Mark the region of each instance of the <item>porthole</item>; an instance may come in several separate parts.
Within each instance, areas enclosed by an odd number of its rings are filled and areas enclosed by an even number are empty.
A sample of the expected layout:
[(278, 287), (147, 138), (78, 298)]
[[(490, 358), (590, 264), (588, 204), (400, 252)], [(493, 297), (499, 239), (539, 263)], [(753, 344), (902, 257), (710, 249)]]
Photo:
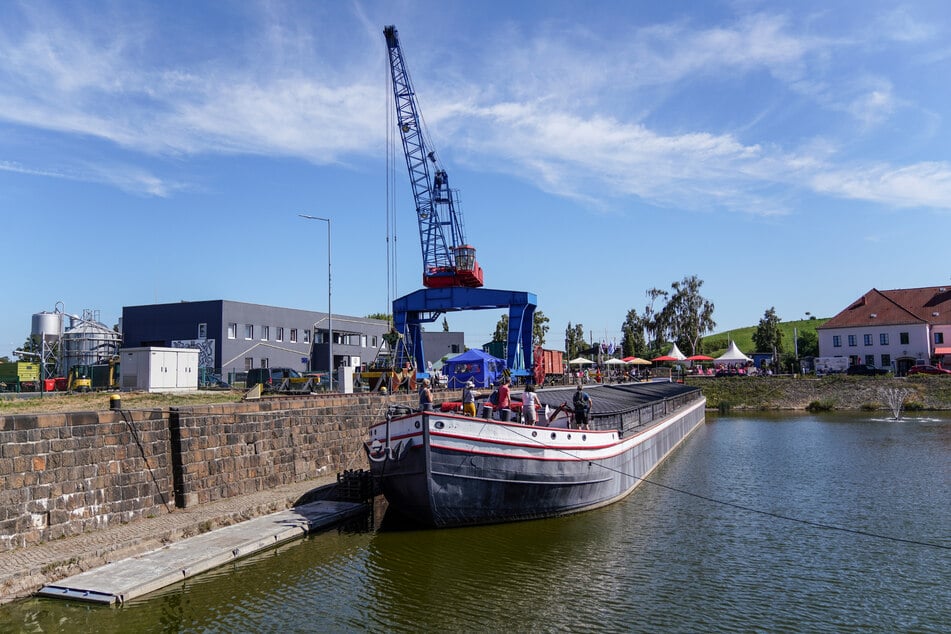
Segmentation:
[(567, 434), (567, 439), (570, 440), (571, 440), (572, 437), (571, 434)]
[(537, 431), (533, 431), (531, 435), (532, 435), (533, 439), (535, 437), (537, 437)]
[[(418, 429), (420, 428), (421, 424), (422, 423), (418, 420), (416, 421), (415, 422), (415, 428)], [(441, 426), (441, 422), (439, 423), (436, 424)]]
[(582, 437), (582, 441), (586, 441), (586, 434), (583, 434)]
[(550, 436), (551, 436), (551, 440), (555, 440), (557, 437), (556, 433), (552, 432)]
[(440, 420), (441, 421), (437, 421), (434, 423), (434, 427), (437, 429), (443, 429), (444, 427), (444, 422)]

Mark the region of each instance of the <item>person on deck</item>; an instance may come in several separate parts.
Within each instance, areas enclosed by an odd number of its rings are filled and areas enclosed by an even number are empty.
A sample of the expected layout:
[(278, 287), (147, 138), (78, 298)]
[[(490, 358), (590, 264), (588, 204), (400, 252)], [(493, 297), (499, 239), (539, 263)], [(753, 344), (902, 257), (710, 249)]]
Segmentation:
[(538, 415), (536, 407), (541, 407), (540, 401), (535, 391), (534, 385), (528, 384), (522, 395), (522, 413), (525, 425), (536, 425)]
[(429, 379), (423, 379), (421, 388), (419, 394), (419, 409), (422, 411), (432, 411), (433, 407), (433, 396)]
[(500, 413), (500, 420), (502, 420), (502, 416), (501, 411), (506, 410), (506, 417), (511, 407), (511, 399), (510, 394), (509, 379), (503, 378), (498, 391), (498, 401), (496, 408)]
[(573, 398), (573, 406), (576, 425), (580, 429), (589, 429), (588, 422), (590, 410), (592, 402), (591, 398), (583, 389), (580, 383)]
[(475, 417), (476, 413), (475, 396), (473, 389), (475, 385), (473, 381), (469, 380), (464, 386), (462, 393), (463, 415)]

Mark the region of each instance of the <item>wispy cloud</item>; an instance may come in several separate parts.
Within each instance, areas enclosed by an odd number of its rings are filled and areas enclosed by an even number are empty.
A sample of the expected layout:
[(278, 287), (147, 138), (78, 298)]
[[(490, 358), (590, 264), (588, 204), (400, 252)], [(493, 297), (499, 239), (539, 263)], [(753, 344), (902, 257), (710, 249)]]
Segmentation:
[(191, 189), (187, 184), (168, 181), (142, 168), (119, 164), (104, 164), (72, 165), (68, 169), (34, 168), (13, 161), (0, 161), (0, 171), (10, 172), (32, 176), (104, 184), (132, 194), (142, 194), (159, 197), (168, 197), (179, 191)]
[[(577, 27), (548, 23), (529, 35), (508, 23), (486, 37), (465, 66), (413, 65), (414, 76), (439, 89), (425, 95), (426, 116), (461, 148), (455, 155), (476, 169), (495, 169), (519, 176), (552, 193), (600, 207), (634, 196), (655, 205), (699, 210), (724, 209), (768, 216), (792, 210), (790, 189), (865, 200), (893, 206), (949, 208), (948, 165), (922, 161), (902, 166), (849, 160), (839, 149), (845, 144), (834, 127), (822, 123), (830, 114), (848, 114), (858, 131), (882, 125), (906, 105), (891, 79), (872, 72), (844, 79), (835, 55), (874, 44), (868, 36), (835, 37), (786, 15), (759, 12), (700, 29), (687, 20), (636, 27), (609, 40)], [(381, 146), (386, 98), (382, 84), (382, 45), (365, 14), (354, 15), (356, 41), (342, 50), (331, 26), (299, 23), (264, 3), (245, 37), (217, 51), (213, 43), (189, 42), (190, 51), (169, 50), (152, 57), (149, 51), (170, 45), (150, 20), (111, 16), (77, 21), (60, 15), (55, 4), (25, 14), (24, 23), (0, 29), (0, 122), (112, 143), (125, 150), (126, 166), (115, 160), (98, 169), (92, 156), (78, 157), (70, 168), (33, 166), (9, 156), (0, 168), (63, 178), (87, 179), (154, 196), (169, 196), (187, 186), (135, 164), (198, 155), (246, 154), (301, 158), (319, 164), (358, 162), (376, 156)], [(766, 76), (760, 97), (781, 104), (804, 97), (795, 107), (811, 110), (810, 122), (786, 133), (786, 146), (758, 131), (786, 127), (787, 108), (757, 109), (750, 122), (689, 117), (703, 108), (692, 91), (693, 82), (737, 88), (748, 78)], [(901, 25), (901, 43), (933, 38), (933, 30), (901, 11), (888, 19)], [(666, 117), (669, 110), (682, 110), (680, 118)]]
[(951, 210), (951, 164), (944, 162), (928, 162), (899, 167), (883, 164), (833, 168), (826, 172), (815, 174), (812, 178), (812, 184), (816, 191), (845, 198), (869, 201), (900, 208), (927, 207), (944, 210)]

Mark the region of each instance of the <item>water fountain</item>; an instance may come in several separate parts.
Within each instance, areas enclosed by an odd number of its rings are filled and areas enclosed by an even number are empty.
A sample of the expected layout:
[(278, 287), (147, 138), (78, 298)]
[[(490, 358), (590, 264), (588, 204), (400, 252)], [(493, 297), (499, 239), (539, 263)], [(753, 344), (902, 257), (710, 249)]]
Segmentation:
[(879, 390), (882, 397), (888, 405), (892, 412), (894, 420), (900, 420), (905, 399), (912, 393), (912, 390), (904, 388), (883, 388)]

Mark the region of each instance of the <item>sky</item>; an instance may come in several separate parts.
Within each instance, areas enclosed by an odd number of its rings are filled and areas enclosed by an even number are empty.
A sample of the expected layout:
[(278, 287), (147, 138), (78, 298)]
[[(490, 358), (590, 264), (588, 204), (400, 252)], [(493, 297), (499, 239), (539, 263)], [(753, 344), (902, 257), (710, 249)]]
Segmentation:
[[(360, 316), (388, 311), (393, 298), (420, 289), (422, 264), (413, 199), (401, 149), (389, 146), (393, 128), (383, 27), (395, 24), (433, 147), (461, 198), (467, 239), (476, 248), (488, 288), (533, 292), (550, 324), (545, 346), (563, 349), (566, 326), (580, 324), (594, 340), (619, 341), (628, 310), (644, 311), (648, 292), (695, 274), (702, 280), (701, 294), (715, 305), (716, 332), (756, 324), (772, 306), (782, 320), (832, 316), (868, 290), (936, 286), (951, 283), (948, 243), (951, 209), (951, 10), (946, 1), (718, 1), (458, 1), (16, 2), (0, 2), (0, 230), (3, 270), (0, 298), (0, 357), (29, 337), (33, 313), (57, 310), (76, 315), (90, 309), (108, 327), (119, 322), (123, 306), (220, 299), (320, 311), (328, 306), (327, 225), (298, 217), (307, 214), (331, 219), (333, 313)], [(448, 324), (476, 348), (490, 339), (502, 310), (447, 313)]]

